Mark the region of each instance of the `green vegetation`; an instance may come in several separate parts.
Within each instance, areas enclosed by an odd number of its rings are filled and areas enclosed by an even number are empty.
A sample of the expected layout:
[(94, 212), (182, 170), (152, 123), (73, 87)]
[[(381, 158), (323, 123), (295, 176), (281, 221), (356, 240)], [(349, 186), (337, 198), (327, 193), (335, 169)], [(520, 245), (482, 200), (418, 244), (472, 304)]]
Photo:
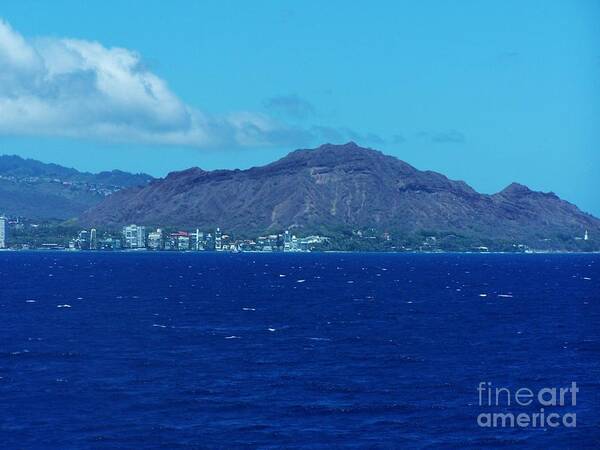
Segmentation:
[[(570, 236), (565, 233), (548, 236), (533, 235), (526, 239), (505, 240), (491, 239), (485, 237), (467, 236), (449, 232), (423, 231), (410, 234), (383, 231), (372, 228), (354, 230), (322, 227), (318, 229), (308, 230), (293, 229), (289, 232), (300, 238), (315, 235), (328, 237), (324, 242), (312, 244), (308, 247), (313, 251), (385, 252), (517, 252), (540, 251), (600, 251), (598, 242)], [(11, 221), (8, 232), (8, 246), (14, 248), (40, 248), (56, 246), (65, 248), (69, 246), (69, 242), (76, 238), (82, 229), (75, 221), (60, 221), (56, 220), (38, 221), (20, 219)], [(104, 239), (109, 237), (121, 239), (121, 229), (113, 228), (97, 229), (97, 239)], [(244, 239), (256, 240), (258, 236), (247, 233), (234, 235), (223, 229), (223, 235), (229, 235), (228, 243), (240, 242)], [(180, 230), (172, 227), (162, 228), (165, 236)], [(276, 234), (281, 236), (285, 230), (274, 231), (269, 230), (260, 235)], [(151, 231), (152, 227), (147, 227), (147, 231)], [(212, 233), (212, 230), (200, 230)]]

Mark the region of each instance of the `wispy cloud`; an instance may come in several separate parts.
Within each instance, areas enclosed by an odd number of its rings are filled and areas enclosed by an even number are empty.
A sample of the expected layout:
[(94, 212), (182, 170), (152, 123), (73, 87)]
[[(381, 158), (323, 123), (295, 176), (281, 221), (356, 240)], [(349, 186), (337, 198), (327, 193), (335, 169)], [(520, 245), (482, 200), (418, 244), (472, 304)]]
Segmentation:
[(315, 114), (315, 108), (310, 102), (296, 95), (283, 95), (281, 96), (275, 96), (265, 100), (264, 105), (266, 109), (276, 114), (282, 115), (294, 119), (307, 119)]
[(166, 82), (143, 65), (139, 53), (123, 48), (108, 48), (99, 43), (84, 40), (51, 38), (26, 39), (0, 18), (0, 134), (60, 136), (83, 138), (97, 138), (118, 141), (211, 148), (275, 145), (306, 141), (311, 138), (311, 133), (285, 125), (264, 114), (253, 112), (238, 112), (220, 116), (212, 115), (187, 105), (170, 90)]
[(386, 143), (386, 140), (377, 134), (373, 133), (361, 133), (346, 127), (335, 127), (318, 125), (316, 126), (312, 126), (309, 130), (312, 136), (312, 140), (315, 142), (324, 143), (324, 142), (336, 144), (344, 143), (350, 141), (354, 141), (360, 144), (367, 145), (381, 145)]
[(455, 130), (449, 130), (447, 131), (437, 132), (432, 135), (432, 141), (436, 143), (462, 143), (466, 141), (466, 137), (462, 132)]
[(434, 143), (441, 144), (457, 144), (466, 142), (466, 136), (461, 131), (450, 129), (452, 130), (440, 131), (421, 131), (416, 134), (417, 138), (422, 139), (427, 139)]
[(401, 144), (407, 141), (403, 134), (396, 134), (391, 137), (391, 143), (395, 145)]
[(497, 56), (497, 60), (502, 64), (506, 64), (513, 63), (518, 61), (520, 57), (520, 53), (516, 51), (512, 50), (513, 51), (506, 51), (500, 52)]

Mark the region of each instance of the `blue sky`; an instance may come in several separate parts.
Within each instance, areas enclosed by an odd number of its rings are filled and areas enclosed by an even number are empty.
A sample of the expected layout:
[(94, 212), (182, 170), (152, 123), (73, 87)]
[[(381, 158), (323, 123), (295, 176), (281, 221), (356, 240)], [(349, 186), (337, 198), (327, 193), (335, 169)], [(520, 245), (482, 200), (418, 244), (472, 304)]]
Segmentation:
[(122, 2), (28, 1), (3, 3), (0, 14), (0, 151), (93, 171), (115, 168), (158, 175), (196, 165), (205, 169), (245, 167), (267, 163), (297, 148), (352, 140), (398, 157), (422, 169), (438, 170), (453, 179), (463, 179), (479, 191), (493, 194), (515, 180), (538, 190), (551, 191), (600, 217), (600, 3), (595, 1), (465, 1), (379, 2), (315, 1), (291, 2), (160, 1)]

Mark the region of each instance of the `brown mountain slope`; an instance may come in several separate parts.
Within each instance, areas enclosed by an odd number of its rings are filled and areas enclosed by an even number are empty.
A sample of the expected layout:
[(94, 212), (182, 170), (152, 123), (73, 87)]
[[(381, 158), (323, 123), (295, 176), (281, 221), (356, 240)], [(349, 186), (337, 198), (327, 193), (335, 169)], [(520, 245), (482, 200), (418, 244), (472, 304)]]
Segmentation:
[(524, 239), (549, 235), (582, 235), (585, 229), (600, 234), (600, 221), (554, 195), (530, 191), (524, 186), (514, 184), (494, 195), (479, 194), (462, 181), (453, 181), (436, 172), (420, 171), (396, 158), (350, 143), (343, 145), (325, 145), (313, 150), (298, 150), (271, 164), (246, 170), (221, 170), (208, 172), (195, 168), (173, 173), (142, 188), (131, 188), (116, 193), (81, 216), (82, 223), (121, 225), (127, 223), (168, 226), (183, 226), (209, 228), (219, 226), (226, 230), (246, 234), (295, 227), (308, 231), (337, 228), (353, 229), (369, 227), (404, 233), (432, 231), (505, 239)]

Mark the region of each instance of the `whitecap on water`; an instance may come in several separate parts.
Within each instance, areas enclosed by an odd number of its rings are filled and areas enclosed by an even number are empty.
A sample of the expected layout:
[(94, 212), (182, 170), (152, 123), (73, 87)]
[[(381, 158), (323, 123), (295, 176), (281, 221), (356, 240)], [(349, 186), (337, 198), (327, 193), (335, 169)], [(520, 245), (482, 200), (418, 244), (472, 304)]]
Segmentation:
[(26, 300), (26, 303), (36, 303), (36, 300), (28, 299), (30, 300)]
[(164, 328), (168, 327), (166, 325), (156, 324), (151, 325), (154, 327)]
[(225, 339), (240, 339), (240, 337), (238, 336), (233, 335), (231, 336), (226, 336)]
[(61, 305), (57, 305), (57, 308), (71, 308), (71, 305), (67, 304), (63, 304)]
[(299, 283), (303, 283), (307, 280), (303, 279), (300, 279), (295, 282)]
[(498, 297), (507, 298), (511, 298), (514, 296), (511, 294), (498, 294)]
[(245, 311), (255, 311), (255, 309), (256, 308), (246, 307), (241, 308)]
[(275, 328), (268, 328), (268, 331), (273, 332), (277, 331), (276, 330)]
[(480, 292), (479, 297), (487, 297), (487, 294), (485, 293), (481, 293)]

